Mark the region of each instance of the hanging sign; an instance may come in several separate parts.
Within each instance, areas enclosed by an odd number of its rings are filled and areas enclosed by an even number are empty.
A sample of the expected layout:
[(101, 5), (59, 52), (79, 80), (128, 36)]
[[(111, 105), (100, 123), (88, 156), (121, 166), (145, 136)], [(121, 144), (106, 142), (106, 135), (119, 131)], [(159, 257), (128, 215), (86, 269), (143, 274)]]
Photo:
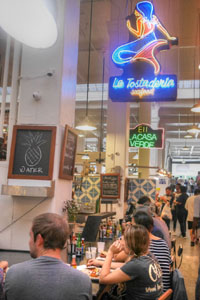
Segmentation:
[(112, 54), (112, 60), (115, 65), (124, 70), (122, 76), (114, 76), (110, 78), (109, 85), (109, 96), (112, 101), (124, 102), (149, 101), (175, 101), (177, 96), (177, 79), (176, 75), (161, 75), (160, 72), (161, 68), (156, 55), (160, 51), (168, 49), (173, 45), (177, 45), (179, 40), (175, 37), (172, 37), (161, 23), (155, 14), (153, 4), (148, 1), (137, 2), (134, 13), (127, 17), (127, 27), (129, 31), (129, 41), (126, 43), (116, 48)]
[(129, 147), (144, 148), (163, 148), (164, 134), (164, 130), (165, 129), (161, 128), (155, 130), (150, 127), (150, 125), (146, 124), (140, 124), (135, 127), (136, 128), (130, 129), (129, 140)]

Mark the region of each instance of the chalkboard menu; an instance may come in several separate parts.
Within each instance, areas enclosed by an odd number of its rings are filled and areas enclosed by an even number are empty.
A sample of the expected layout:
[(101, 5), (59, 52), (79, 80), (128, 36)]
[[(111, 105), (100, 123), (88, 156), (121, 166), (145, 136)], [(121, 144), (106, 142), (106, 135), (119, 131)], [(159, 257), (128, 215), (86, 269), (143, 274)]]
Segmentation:
[(101, 174), (101, 198), (120, 198), (120, 174), (116, 173), (109, 173), (105, 174)]
[(71, 180), (73, 179), (74, 171), (75, 160), (77, 143), (77, 139), (78, 137), (74, 130), (72, 130), (67, 124), (65, 127), (65, 131), (62, 149), (60, 164), (59, 177), (60, 178), (64, 179)]
[(50, 126), (41, 126), (15, 125), (13, 128), (13, 132), (9, 165), (8, 178), (24, 179), (51, 180), (53, 173), (53, 167), (55, 147), (56, 127)]

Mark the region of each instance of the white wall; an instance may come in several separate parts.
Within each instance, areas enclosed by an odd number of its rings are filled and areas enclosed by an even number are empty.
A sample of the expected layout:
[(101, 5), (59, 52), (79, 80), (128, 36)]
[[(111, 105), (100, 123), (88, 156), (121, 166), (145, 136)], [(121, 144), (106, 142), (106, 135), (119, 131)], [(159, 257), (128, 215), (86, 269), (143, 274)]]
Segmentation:
[[(80, 11), (80, 0), (56, 0), (58, 20), (58, 29), (59, 35), (56, 44), (48, 49), (33, 49), (29, 47), (23, 46), (20, 88), (18, 117), (17, 124), (48, 125), (53, 125), (57, 127), (53, 177), (55, 184), (55, 194), (53, 198), (30, 197), (15, 197), (0, 195), (0, 210), (1, 214), (0, 221), (0, 248), (5, 249), (10, 249), (27, 250), (28, 246), (29, 232), (33, 218), (37, 215), (44, 212), (52, 212), (61, 213), (64, 200), (71, 198), (72, 185), (72, 181), (58, 179), (61, 148), (65, 123), (71, 126), (74, 126), (75, 109), (76, 83), (76, 78), (78, 54), (79, 21)], [(23, 185), (22, 179), (20, 184), (18, 180), (7, 180), (8, 162), (0, 162), (0, 189), (2, 184), (17, 185)], [(42, 96), (41, 100), (35, 102), (32, 96), (33, 92), (39, 90)], [(36, 186), (42, 183), (35, 180), (25, 180), (24, 185), (32, 186)], [(45, 76), (37, 77), (50, 69), (54, 69), (56, 73), (51, 77)], [(6, 227), (12, 223), (11, 227)]]

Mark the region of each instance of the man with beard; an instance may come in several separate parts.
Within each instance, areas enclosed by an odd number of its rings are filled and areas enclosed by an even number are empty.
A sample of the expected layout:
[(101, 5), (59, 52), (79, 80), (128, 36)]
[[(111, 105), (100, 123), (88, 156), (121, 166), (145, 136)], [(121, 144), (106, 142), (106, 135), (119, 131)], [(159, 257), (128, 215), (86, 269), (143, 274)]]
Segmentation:
[(30, 238), (29, 242), (30, 254), (35, 259), (14, 265), (7, 272), (5, 284), (5, 294), (7, 300), (17, 300), (22, 299), (31, 300), (35, 299), (40, 300), (53, 300), (57, 299), (62, 300), (77, 300), (82, 299), (87, 300), (92, 298), (91, 293), (91, 281), (89, 277), (79, 271), (72, 268), (61, 261), (61, 251), (65, 245), (68, 234), (68, 224), (61, 216), (51, 213), (46, 213), (38, 216), (34, 219), (30, 233)]

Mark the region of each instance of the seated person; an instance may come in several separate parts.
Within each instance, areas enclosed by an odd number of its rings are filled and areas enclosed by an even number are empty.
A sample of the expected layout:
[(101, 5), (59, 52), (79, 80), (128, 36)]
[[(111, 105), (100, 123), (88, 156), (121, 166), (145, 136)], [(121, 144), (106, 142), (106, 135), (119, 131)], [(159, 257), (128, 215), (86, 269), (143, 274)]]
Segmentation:
[(8, 267), (8, 262), (6, 261), (0, 261), (0, 300), (3, 300), (4, 298), (4, 290), (3, 286), (4, 282), (3, 283), (4, 279), (4, 275)]
[(170, 252), (168, 247), (165, 241), (162, 239), (155, 236), (151, 233), (153, 226), (153, 219), (150, 214), (145, 213), (147, 212), (138, 211), (134, 216), (134, 220), (135, 224), (139, 224), (144, 226), (148, 231), (150, 240), (149, 251), (154, 254), (160, 265), (162, 271), (163, 289), (164, 293), (167, 289), (171, 288), (171, 266), (172, 262)]
[(65, 245), (68, 235), (68, 225), (66, 220), (57, 214), (53, 213), (44, 213), (34, 218), (32, 226), (30, 230), (30, 236), (29, 245), (31, 257), (35, 259), (16, 264), (10, 267), (6, 275), (5, 284), (5, 295), (7, 300), (56, 300), (77, 299), (88, 300), (92, 298), (91, 289), (91, 280), (87, 275), (65, 264), (61, 259), (61, 251)]
[[(157, 261), (150, 255), (148, 251), (149, 243), (149, 235), (145, 227), (141, 225), (129, 225), (126, 229), (122, 238), (121, 243), (118, 241), (114, 242), (110, 247), (101, 271), (100, 276), (100, 283), (107, 284), (124, 283), (125, 291), (125, 300), (140, 299), (156, 300), (162, 293), (162, 273), (159, 265)], [(111, 273), (110, 270), (112, 260), (114, 255), (122, 251), (123, 249), (129, 257), (128, 262), (125, 263), (121, 268), (116, 270)]]
[[(133, 223), (142, 225), (148, 230), (150, 241), (149, 247), (149, 251), (155, 256), (159, 263), (161, 268), (163, 277), (162, 276), (163, 282), (163, 289), (164, 293), (167, 289), (171, 288), (171, 266), (172, 262), (169, 249), (168, 246), (164, 240), (157, 237), (152, 234), (151, 231), (153, 227), (153, 219), (150, 214), (145, 213), (147, 212), (142, 211), (138, 211), (135, 215), (133, 219)], [(114, 258), (116, 262), (112, 262), (111, 264), (111, 268), (117, 268), (122, 266), (123, 264), (116, 261), (125, 262), (127, 261), (129, 257), (124, 250), (114, 256)], [(91, 260), (90, 259), (89, 264), (99, 266), (103, 266), (104, 262), (96, 260)]]
[(151, 214), (153, 218), (154, 225), (153, 227), (152, 234), (165, 240), (166, 241), (169, 248), (170, 250), (171, 248), (171, 244), (170, 237), (167, 225), (166, 224), (159, 216), (157, 216), (154, 210), (154, 206), (149, 197), (145, 196), (143, 196), (138, 200), (137, 205), (136, 212), (141, 210)]

